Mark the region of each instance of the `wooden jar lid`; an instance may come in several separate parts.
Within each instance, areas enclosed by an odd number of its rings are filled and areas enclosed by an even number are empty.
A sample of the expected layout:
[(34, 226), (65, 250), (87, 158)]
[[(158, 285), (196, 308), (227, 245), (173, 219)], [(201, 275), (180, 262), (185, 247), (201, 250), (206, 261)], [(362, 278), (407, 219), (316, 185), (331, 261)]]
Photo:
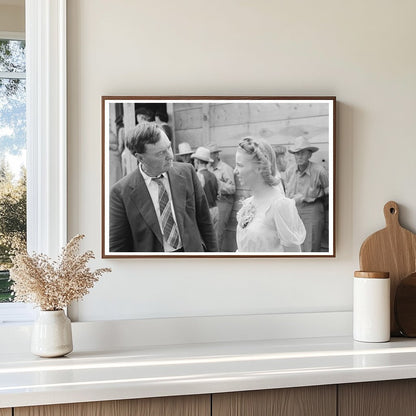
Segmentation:
[(354, 273), (354, 277), (361, 278), (381, 278), (386, 279), (384, 278), (389, 278), (389, 272), (371, 271), (372, 272), (362, 271), (355, 271)]

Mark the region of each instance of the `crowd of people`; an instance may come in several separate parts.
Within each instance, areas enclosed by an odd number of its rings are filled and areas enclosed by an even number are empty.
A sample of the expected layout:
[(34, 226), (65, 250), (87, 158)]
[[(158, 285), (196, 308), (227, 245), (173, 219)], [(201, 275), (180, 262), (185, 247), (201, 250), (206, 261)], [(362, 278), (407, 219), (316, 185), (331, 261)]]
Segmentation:
[[(110, 130), (110, 163), (114, 163), (110, 175), (109, 232), (110, 252), (225, 252), (225, 233), (231, 217), (236, 198), (235, 176), (251, 195), (242, 201), (236, 217), (236, 244), (238, 252), (319, 252), (322, 248), (322, 242), (327, 221), (325, 214), (329, 189), (328, 171), (320, 164), (310, 161), (311, 155), (319, 149), (302, 136), (296, 138), (292, 146), (271, 146), (266, 140), (249, 137), (242, 138), (236, 150), (234, 169), (219, 158), (221, 149), (216, 145), (194, 149), (186, 142), (178, 144), (178, 152), (174, 154), (171, 144), (172, 134), (166, 114), (160, 113), (152, 120), (144, 109), (138, 113), (137, 124), (131, 131), (125, 132), (122, 120), (116, 119), (116, 126)], [(295, 163), (287, 164), (287, 152), (293, 154)], [(114, 162), (116, 151), (121, 161)]]

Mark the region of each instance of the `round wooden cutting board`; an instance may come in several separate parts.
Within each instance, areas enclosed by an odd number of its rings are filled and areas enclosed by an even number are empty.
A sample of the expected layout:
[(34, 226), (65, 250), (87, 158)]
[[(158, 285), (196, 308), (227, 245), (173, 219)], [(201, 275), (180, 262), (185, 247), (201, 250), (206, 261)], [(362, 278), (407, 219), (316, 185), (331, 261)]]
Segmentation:
[(363, 243), (361, 247), (359, 256), (360, 268), (363, 271), (371, 271), (378, 270), (390, 273), (391, 289), (390, 299), (391, 309), (391, 335), (394, 336), (400, 335), (400, 331), (394, 316), (394, 305), (396, 290), (401, 280), (410, 274), (416, 271), (416, 235), (402, 227), (399, 222), (399, 208), (397, 202), (391, 201), (385, 204), (384, 209), (384, 214), (386, 222), (386, 228), (376, 232), (368, 237)]
[(408, 337), (416, 337), (416, 273), (413, 273), (401, 280), (398, 286), (396, 292), (394, 308), (396, 321), (402, 334)]

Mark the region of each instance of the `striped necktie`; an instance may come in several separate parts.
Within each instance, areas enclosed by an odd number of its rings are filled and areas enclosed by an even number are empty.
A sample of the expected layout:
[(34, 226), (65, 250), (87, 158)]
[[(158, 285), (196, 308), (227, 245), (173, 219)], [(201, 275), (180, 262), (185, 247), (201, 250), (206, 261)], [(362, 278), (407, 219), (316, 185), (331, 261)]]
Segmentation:
[(164, 185), (161, 177), (157, 178), (152, 178), (152, 180), (156, 182), (159, 188), (159, 205), (162, 227), (163, 234), (166, 241), (170, 246), (176, 250), (180, 248), (180, 240), (179, 233), (177, 225), (174, 220), (170, 201), (168, 193)]

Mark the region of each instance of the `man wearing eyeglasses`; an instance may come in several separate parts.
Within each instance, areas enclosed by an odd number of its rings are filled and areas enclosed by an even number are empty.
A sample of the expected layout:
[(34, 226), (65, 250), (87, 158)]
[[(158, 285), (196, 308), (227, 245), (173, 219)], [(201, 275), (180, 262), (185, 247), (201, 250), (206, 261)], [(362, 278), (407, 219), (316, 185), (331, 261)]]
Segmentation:
[(216, 235), (213, 228), (206, 198), (194, 168), (188, 164), (173, 162), (173, 154), (170, 141), (163, 130), (154, 123), (141, 123), (128, 133), (127, 147), (139, 162), (137, 169), (117, 182), (110, 191), (110, 228), (109, 232), (110, 252), (189, 252), (218, 251)]

